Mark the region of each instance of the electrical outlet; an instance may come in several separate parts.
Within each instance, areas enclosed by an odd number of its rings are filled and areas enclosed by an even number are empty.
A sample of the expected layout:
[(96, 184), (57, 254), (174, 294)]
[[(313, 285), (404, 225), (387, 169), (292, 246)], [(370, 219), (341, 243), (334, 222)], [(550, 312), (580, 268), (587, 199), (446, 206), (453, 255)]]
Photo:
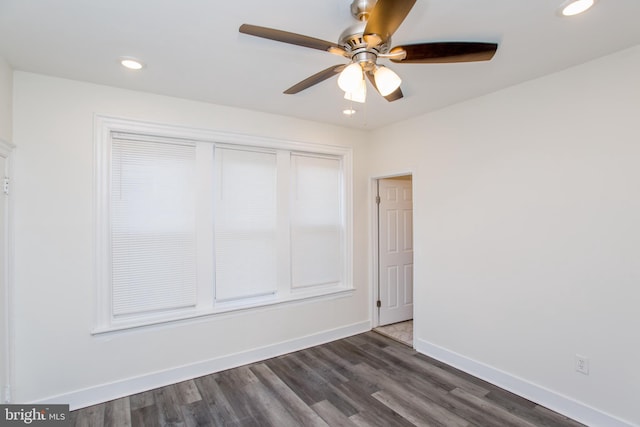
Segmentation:
[(589, 360), (587, 357), (576, 354), (575, 359), (575, 370), (585, 375), (589, 375)]

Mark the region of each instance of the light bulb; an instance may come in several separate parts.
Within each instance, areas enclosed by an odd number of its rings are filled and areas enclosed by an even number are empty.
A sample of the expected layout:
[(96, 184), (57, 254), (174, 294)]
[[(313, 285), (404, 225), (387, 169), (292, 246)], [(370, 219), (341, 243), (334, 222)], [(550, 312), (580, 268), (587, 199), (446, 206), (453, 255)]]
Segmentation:
[(374, 74), (375, 83), (378, 90), (382, 96), (386, 96), (392, 93), (399, 87), (401, 83), (401, 79), (396, 73), (389, 69), (383, 66), (379, 66), (376, 70)]
[(361, 103), (365, 103), (366, 99), (366, 83), (364, 79), (362, 79), (356, 91), (349, 92), (345, 92), (344, 98), (348, 100)]
[(135, 59), (131, 58), (121, 58), (120, 62), (122, 66), (123, 66), (129, 69), (135, 70), (139, 70), (143, 68), (144, 66), (141, 62)]
[(562, 15), (567, 16), (573, 16), (584, 12), (593, 6), (595, 0), (575, 0), (568, 3), (562, 7), (561, 11)]
[(348, 93), (351, 92), (356, 92), (359, 88), (360, 85), (364, 80), (363, 74), (361, 66), (357, 63), (352, 63), (345, 68), (340, 74), (338, 78), (338, 86), (344, 91)]

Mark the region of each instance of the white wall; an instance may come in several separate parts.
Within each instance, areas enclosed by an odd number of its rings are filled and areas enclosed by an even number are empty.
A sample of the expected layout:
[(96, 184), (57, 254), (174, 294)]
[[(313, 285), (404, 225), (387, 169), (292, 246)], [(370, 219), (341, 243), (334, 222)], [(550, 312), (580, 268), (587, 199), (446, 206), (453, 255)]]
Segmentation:
[[(15, 297), (16, 359), (14, 391), (14, 402), (59, 401), (76, 407), (168, 382), (262, 357), (366, 330), (370, 328), (367, 242), (366, 209), (367, 184), (362, 161), (363, 133), (306, 121), (25, 73), (17, 72), (14, 77), (14, 141), (17, 146), (15, 160)], [(301, 141), (352, 146), (354, 150), (354, 281), (357, 290), (351, 297), (295, 303), (207, 318), (201, 321), (102, 336), (92, 336), (94, 284), (92, 274), (93, 226), (92, 221), (93, 126), (94, 113), (178, 125)]]
[[(0, 193), (0, 210), (0, 218), (4, 218), (0, 223), (0, 317), (0, 403), (7, 401), (6, 386), (9, 381), (9, 349), (8, 338), (9, 334), (8, 327), (8, 276), (7, 272), (8, 228), (4, 222), (8, 223), (8, 206), (4, 194)], [(0, 152), (5, 152), (4, 148), (12, 141), (12, 101), (13, 71), (4, 58), (0, 57)], [(8, 172), (7, 168), (8, 162), (4, 156), (0, 154), (1, 180)]]
[(13, 76), (13, 71), (11, 67), (4, 58), (0, 56), (0, 139), (10, 143), (12, 139), (12, 98)]
[[(640, 226), (640, 46), (598, 60), (377, 131), (371, 149), (371, 176), (410, 170), (414, 172), (415, 290), (416, 347), (477, 373), (595, 425), (613, 425), (614, 420), (601, 415), (606, 414), (640, 425), (640, 369), (636, 369), (640, 356)], [(589, 357), (590, 375), (574, 372), (575, 353)]]

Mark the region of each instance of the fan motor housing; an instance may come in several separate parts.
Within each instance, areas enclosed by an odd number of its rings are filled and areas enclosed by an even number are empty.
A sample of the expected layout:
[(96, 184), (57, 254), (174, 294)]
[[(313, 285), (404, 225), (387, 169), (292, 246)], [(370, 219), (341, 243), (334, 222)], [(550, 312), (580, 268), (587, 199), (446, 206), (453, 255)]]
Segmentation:
[(377, 54), (380, 53), (387, 53), (391, 45), (391, 38), (389, 37), (385, 42), (375, 46), (369, 46), (363, 35), (366, 26), (366, 22), (359, 22), (345, 29), (340, 36), (338, 43), (348, 52), (353, 53), (364, 49)]

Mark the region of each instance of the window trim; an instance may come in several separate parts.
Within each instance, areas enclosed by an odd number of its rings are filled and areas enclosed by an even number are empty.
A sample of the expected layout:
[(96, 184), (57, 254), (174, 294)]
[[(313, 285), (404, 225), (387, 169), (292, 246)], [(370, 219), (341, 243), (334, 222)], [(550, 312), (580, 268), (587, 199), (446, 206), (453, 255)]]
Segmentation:
[[(149, 122), (97, 114), (94, 118), (93, 218), (94, 222), (94, 327), (91, 334), (98, 334), (200, 318), (236, 311), (256, 309), (267, 306), (350, 295), (354, 291), (353, 280), (353, 262), (352, 151), (350, 147), (263, 137), (259, 136)], [(342, 163), (343, 195), (344, 246), (343, 283), (339, 286), (317, 286), (312, 289), (291, 288), (287, 296), (266, 296), (238, 301), (218, 302), (214, 300), (198, 309), (189, 308), (154, 314), (142, 315), (116, 321), (112, 315), (110, 264), (111, 259), (109, 214), (110, 210), (111, 152), (111, 133), (122, 133), (138, 135), (149, 138), (161, 138), (211, 144), (213, 148), (217, 146), (238, 147), (249, 147), (268, 150), (286, 150), (293, 154), (325, 155), (339, 157)]]

